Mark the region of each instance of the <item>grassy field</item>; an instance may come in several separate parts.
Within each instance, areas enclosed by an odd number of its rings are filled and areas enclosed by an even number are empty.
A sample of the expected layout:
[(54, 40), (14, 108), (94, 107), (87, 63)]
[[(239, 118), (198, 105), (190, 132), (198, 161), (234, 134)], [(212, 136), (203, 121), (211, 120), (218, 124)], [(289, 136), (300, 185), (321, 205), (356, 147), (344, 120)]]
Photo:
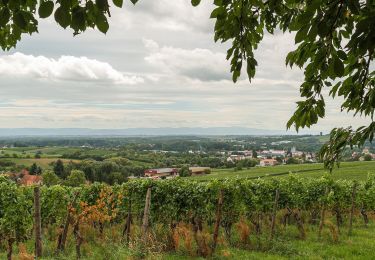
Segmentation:
[[(363, 224), (357, 222), (354, 226), (354, 233), (349, 237), (347, 228), (342, 228), (337, 242), (332, 240), (332, 235), (327, 228), (323, 229), (322, 237), (318, 238), (317, 232), (318, 226), (306, 226), (306, 240), (298, 239), (298, 232), (294, 224), (278, 230), (276, 238), (271, 242), (268, 238), (268, 234), (264, 234), (257, 238), (255, 234), (251, 234), (249, 242), (245, 247), (234, 247), (227, 244), (219, 243), (216, 253), (211, 259), (218, 259), (263, 260), (296, 259), (300, 260), (305, 259), (313, 260), (328, 259), (374, 259), (375, 242), (374, 238), (375, 226), (371, 223), (366, 229)], [(116, 242), (111, 239), (109, 233), (108, 235), (94, 240), (88, 238), (84, 243), (82, 247), (83, 258), (80, 258), (85, 260), (100, 259), (113, 260), (122, 259), (159, 259), (161, 260), (202, 259), (206, 258), (197, 257), (186, 251), (183, 245), (176, 252), (166, 253), (160, 253), (154, 252), (144, 256), (137, 247), (133, 247), (131, 243), (129, 247), (119, 241)], [(44, 257), (40, 258), (46, 260), (58, 259), (65, 260), (76, 259), (74, 241), (71, 236), (68, 240), (66, 252), (56, 257), (55, 252), (56, 241), (43, 239), (43, 251)], [(32, 254), (34, 245), (32, 239), (26, 242), (27, 253)], [(15, 259), (31, 259), (29, 258), (17, 258), (18, 252), (18, 248), (14, 248)], [(5, 251), (0, 251), (0, 259), (6, 259)]]
[(63, 152), (69, 151), (72, 149), (68, 148), (53, 148), (45, 147), (47, 148), (33, 147), (21, 147), (17, 148), (14, 148), (0, 149), (0, 158), (3, 157), (14, 157), (14, 155), (18, 155), (16, 157), (23, 158), (29, 157), (33, 159), (36, 153), (40, 153), (40, 156), (46, 158), (56, 158), (61, 156)]
[(110, 156), (115, 153), (109, 149), (90, 148), (70, 147), (16, 147), (13, 148), (0, 149), (0, 158), (6, 154), (12, 156), (15, 154), (19, 157), (24, 158), (28, 156), (33, 158), (36, 153), (40, 153), (41, 157), (49, 158), (53, 158), (60, 157), (65, 154), (71, 154), (77, 152), (84, 153), (88, 155), (99, 156)]
[[(317, 227), (310, 226), (307, 231), (307, 236), (306, 240), (296, 239), (297, 235), (295, 227), (287, 227), (283, 232), (284, 237), (275, 239), (272, 244), (268, 244), (268, 236), (261, 238), (262, 247), (257, 248), (257, 240), (252, 240), (252, 249), (242, 249), (227, 247), (222, 247), (218, 250), (217, 255), (212, 258), (217, 259), (238, 259), (245, 260), (249, 259), (260, 260), (267, 259), (271, 260), (286, 259), (296, 259), (300, 260), (305, 259), (312, 259), (316, 260), (325, 259), (374, 259), (375, 242), (373, 238), (374, 234), (375, 226), (372, 225), (367, 228), (360, 226), (356, 227), (355, 231), (352, 236), (348, 236), (346, 228), (342, 230), (338, 242), (332, 242), (329, 231), (325, 230), (320, 240), (317, 235)], [(165, 255), (159, 259), (204, 259), (200, 258), (183, 257), (176, 255)]]
[[(50, 168), (50, 166), (49, 164), (59, 159), (55, 158), (42, 158), (38, 159), (30, 158), (31, 159), (23, 158), (8, 158), (6, 159), (2, 159), (5, 161), (10, 161), (14, 162), (18, 165), (23, 165), (27, 167), (31, 166), (34, 163), (43, 168), (43, 169)], [(61, 160), (65, 163), (67, 163), (71, 161), (76, 162), (78, 162), (78, 160), (62, 159)]]
[[(304, 177), (319, 177), (330, 172), (323, 168), (323, 164), (308, 164), (288, 165), (284, 165), (265, 167), (257, 167), (246, 169), (239, 171), (234, 171), (234, 169), (213, 169), (212, 173), (208, 175), (198, 176), (191, 177), (199, 180), (206, 180), (214, 178), (220, 179), (237, 177), (242, 178), (256, 178), (260, 177), (263, 178), (288, 176), (289, 173), (294, 173)], [(361, 180), (366, 179), (368, 174), (375, 174), (375, 160), (370, 162), (345, 162), (341, 163), (340, 168), (335, 168), (332, 174), (334, 179), (354, 179)]]

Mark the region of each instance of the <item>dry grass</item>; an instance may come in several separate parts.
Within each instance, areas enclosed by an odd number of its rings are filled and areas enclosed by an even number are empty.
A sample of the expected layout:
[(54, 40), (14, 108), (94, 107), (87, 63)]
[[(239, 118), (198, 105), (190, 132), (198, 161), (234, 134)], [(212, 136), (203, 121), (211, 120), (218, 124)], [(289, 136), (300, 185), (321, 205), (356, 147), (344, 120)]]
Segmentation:
[(196, 243), (197, 241), (198, 250), (199, 254), (204, 257), (207, 257), (211, 255), (212, 251), (211, 247), (208, 245), (210, 245), (212, 241), (210, 233), (209, 233), (206, 231), (202, 230), (197, 232), (197, 236)]
[(338, 243), (339, 237), (339, 233), (337, 227), (334, 223), (329, 220), (326, 220), (324, 223), (325, 226), (329, 229), (332, 239), (332, 241), (336, 243), (337, 241)]
[(177, 251), (181, 249), (181, 244), (183, 243), (184, 248), (189, 255), (192, 256), (194, 255), (193, 248), (193, 234), (191, 225), (189, 225), (185, 223), (179, 223), (172, 231), (173, 246), (174, 246), (175, 251)]
[(246, 222), (244, 218), (241, 218), (240, 222), (236, 224), (236, 227), (239, 235), (240, 243), (244, 245), (247, 245), (249, 242), (250, 234), (251, 232), (250, 227)]
[(26, 248), (25, 244), (21, 243), (19, 244), (19, 248), (18, 259), (21, 260), (34, 260), (34, 255), (27, 252), (27, 248)]

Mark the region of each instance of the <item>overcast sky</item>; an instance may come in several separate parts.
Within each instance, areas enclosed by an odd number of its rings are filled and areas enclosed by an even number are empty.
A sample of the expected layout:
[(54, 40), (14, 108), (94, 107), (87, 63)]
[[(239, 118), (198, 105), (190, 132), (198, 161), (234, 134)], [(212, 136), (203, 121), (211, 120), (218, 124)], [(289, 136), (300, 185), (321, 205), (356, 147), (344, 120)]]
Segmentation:
[[(285, 129), (285, 125), (295, 108), (295, 103), (299, 98), (299, 87), (304, 75), (298, 68), (289, 69), (285, 65), (286, 54), (295, 47), (293, 36), (288, 34), (266, 35), (256, 54), (258, 65), (256, 79), (250, 84), (245, 76), (235, 84), (231, 81), (229, 64), (225, 59), (227, 46), (213, 41), (213, 21), (209, 19), (212, 1), (205, 1), (194, 9), (188, 0), (142, 0), (135, 6), (127, 2), (122, 9), (112, 8), (112, 17), (107, 35), (91, 29), (81, 35), (73, 37), (71, 30), (59, 28), (54, 20), (40, 20), (39, 34), (25, 36), (15, 50), (0, 53), (0, 128), (32, 127), (53, 128), (77, 127), (100, 128), (168, 127), (246, 127), (262, 129)], [(327, 99), (327, 117), (312, 129), (325, 131), (336, 126), (359, 125), (367, 122), (363, 119), (354, 119), (345, 113), (340, 113), (338, 103)]]

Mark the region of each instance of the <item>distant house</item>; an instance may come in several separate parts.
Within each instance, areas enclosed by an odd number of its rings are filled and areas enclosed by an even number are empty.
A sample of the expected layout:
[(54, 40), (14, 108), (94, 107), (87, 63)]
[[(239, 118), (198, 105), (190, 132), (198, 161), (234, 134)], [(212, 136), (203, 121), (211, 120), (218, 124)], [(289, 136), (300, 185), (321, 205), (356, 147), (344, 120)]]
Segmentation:
[(157, 179), (164, 177), (174, 177), (178, 175), (178, 169), (176, 168), (159, 168), (157, 169), (148, 169), (144, 171), (144, 176), (147, 177)]
[(297, 152), (292, 152), (292, 157), (301, 157), (305, 154), (304, 153), (303, 151), (295, 151)]
[(246, 159), (247, 158), (243, 155), (239, 155), (239, 154), (237, 155), (230, 155), (227, 159), (228, 163), (229, 161), (231, 162), (238, 161)]
[(368, 148), (365, 148), (362, 150), (362, 154), (370, 154), (370, 152)]
[(260, 166), (274, 166), (278, 164), (278, 161), (274, 159), (264, 159), (260, 161)]
[(277, 157), (281, 158), (285, 158), (287, 154), (287, 152), (283, 150), (278, 150), (270, 149), (268, 150), (264, 150), (258, 151), (258, 158), (264, 158), (262, 159), (271, 158), (277, 158)]
[(245, 150), (243, 151), (239, 151), (240, 154), (242, 154), (246, 157), (252, 157), (253, 156), (253, 152), (250, 150)]
[(228, 161), (226, 162), (233, 162), (248, 159), (252, 159), (252, 151), (244, 150), (246, 151), (241, 151), (231, 152), (229, 156), (226, 160)]
[(207, 174), (206, 173), (206, 172), (211, 170), (211, 168), (209, 167), (189, 167), (189, 170), (192, 176), (197, 175)]
[(316, 157), (314, 153), (306, 153), (305, 156), (305, 160), (309, 162), (316, 162)]
[(286, 155), (286, 151), (282, 150), (276, 150), (270, 149), (271, 156), (274, 157), (285, 157)]
[(227, 157), (226, 161), (229, 162), (233, 162), (233, 160), (230, 156), (228, 157)]
[(359, 156), (360, 155), (356, 152), (353, 152), (352, 154), (352, 158), (355, 158)]

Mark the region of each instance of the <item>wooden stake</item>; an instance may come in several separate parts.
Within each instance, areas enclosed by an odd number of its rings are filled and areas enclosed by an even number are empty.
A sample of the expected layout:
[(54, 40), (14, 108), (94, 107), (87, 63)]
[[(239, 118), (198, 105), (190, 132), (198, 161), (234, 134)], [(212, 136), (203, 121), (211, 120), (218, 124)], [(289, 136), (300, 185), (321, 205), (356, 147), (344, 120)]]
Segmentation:
[[(322, 231), (324, 225), (325, 217), (325, 203), (322, 202), (321, 209), (320, 220), (318, 236), (320, 239)], [(327, 196), (329, 191), (328, 187), (326, 187), (325, 193), (325, 197)]]
[(300, 233), (300, 238), (304, 240), (305, 238), (306, 240), (306, 234), (302, 219), (301, 214), (301, 213), (300, 209), (297, 209), (294, 213), (294, 217), (296, 221), (297, 227)]
[(144, 211), (142, 227), (142, 234), (144, 241), (146, 238), (146, 237), (149, 225), (150, 205), (151, 207), (151, 187), (149, 187), (146, 194), (145, 206)]
[(223, 196), (223, 190), (220, 190), (218, 201), (216, 209), (216, 219), (214, 229), (213, 239), (212, 250), (212, 254), (214, 253), (215, 249), (216, 249), (219, 232), (219, 229), (221, 221), (222, 214)]
[(337, 208), (335, 209), (336, 221), (336, 225), (338, 233), (340, 234), (340, 226), (342, 223), (342, 219), (341, 212), (339, 208)]
[(10, 238), (6, 241), (8, 242), (7, 255), (7, 260), (12, 260), (13, 248), (13, 244), (15, 240), (12, 238)]
[(366, 209), (365, 209), (363, 205), (361, 209), (361, 214), (363, 218), (366, 229), (368, 226), (369, 221)]
[(83, 239), (80, 233), (79, 226), (79, 218), (75, 224), (74, 223), (73, 233), (75, 237), (76, 241), (76, 253), (77, 259), (80, 259), (81, 257), (81, 244), (83, 243)]
[(42, 256), (42, 247), (41, 228), (41, 217), (40, 198), (40, 188), (41, 187), (38, 186), (34, 187), (34, 217), (35, 237), (35, 257), (36, 259)]
[(127, 244), (128, 242), (129, 244), (130, 237), (131, 221), (131, 201), (129, 198), (129, 204), (127, 217), (125, 227), (123, 233), (123, 237), (127, 236), (126, 237)]
[(275, 195), (275, 199), (273, 209), (271, 224), (271, 229), (270, 240), (272, 240), (274, 236), (275, 230), (276, 215), (278, 206), (279, 195), (279, 191), (277, 188)]
[(352, 199), (350, 215), (349, 220), (349, 228), (348, 232), (350, 236), (352, 233), (352, 226), (354, 213), (355, 205), (355, 201), (356, 193), (357, 183), (354, 183), (352, 190), (352, 196), (351, 200)]

